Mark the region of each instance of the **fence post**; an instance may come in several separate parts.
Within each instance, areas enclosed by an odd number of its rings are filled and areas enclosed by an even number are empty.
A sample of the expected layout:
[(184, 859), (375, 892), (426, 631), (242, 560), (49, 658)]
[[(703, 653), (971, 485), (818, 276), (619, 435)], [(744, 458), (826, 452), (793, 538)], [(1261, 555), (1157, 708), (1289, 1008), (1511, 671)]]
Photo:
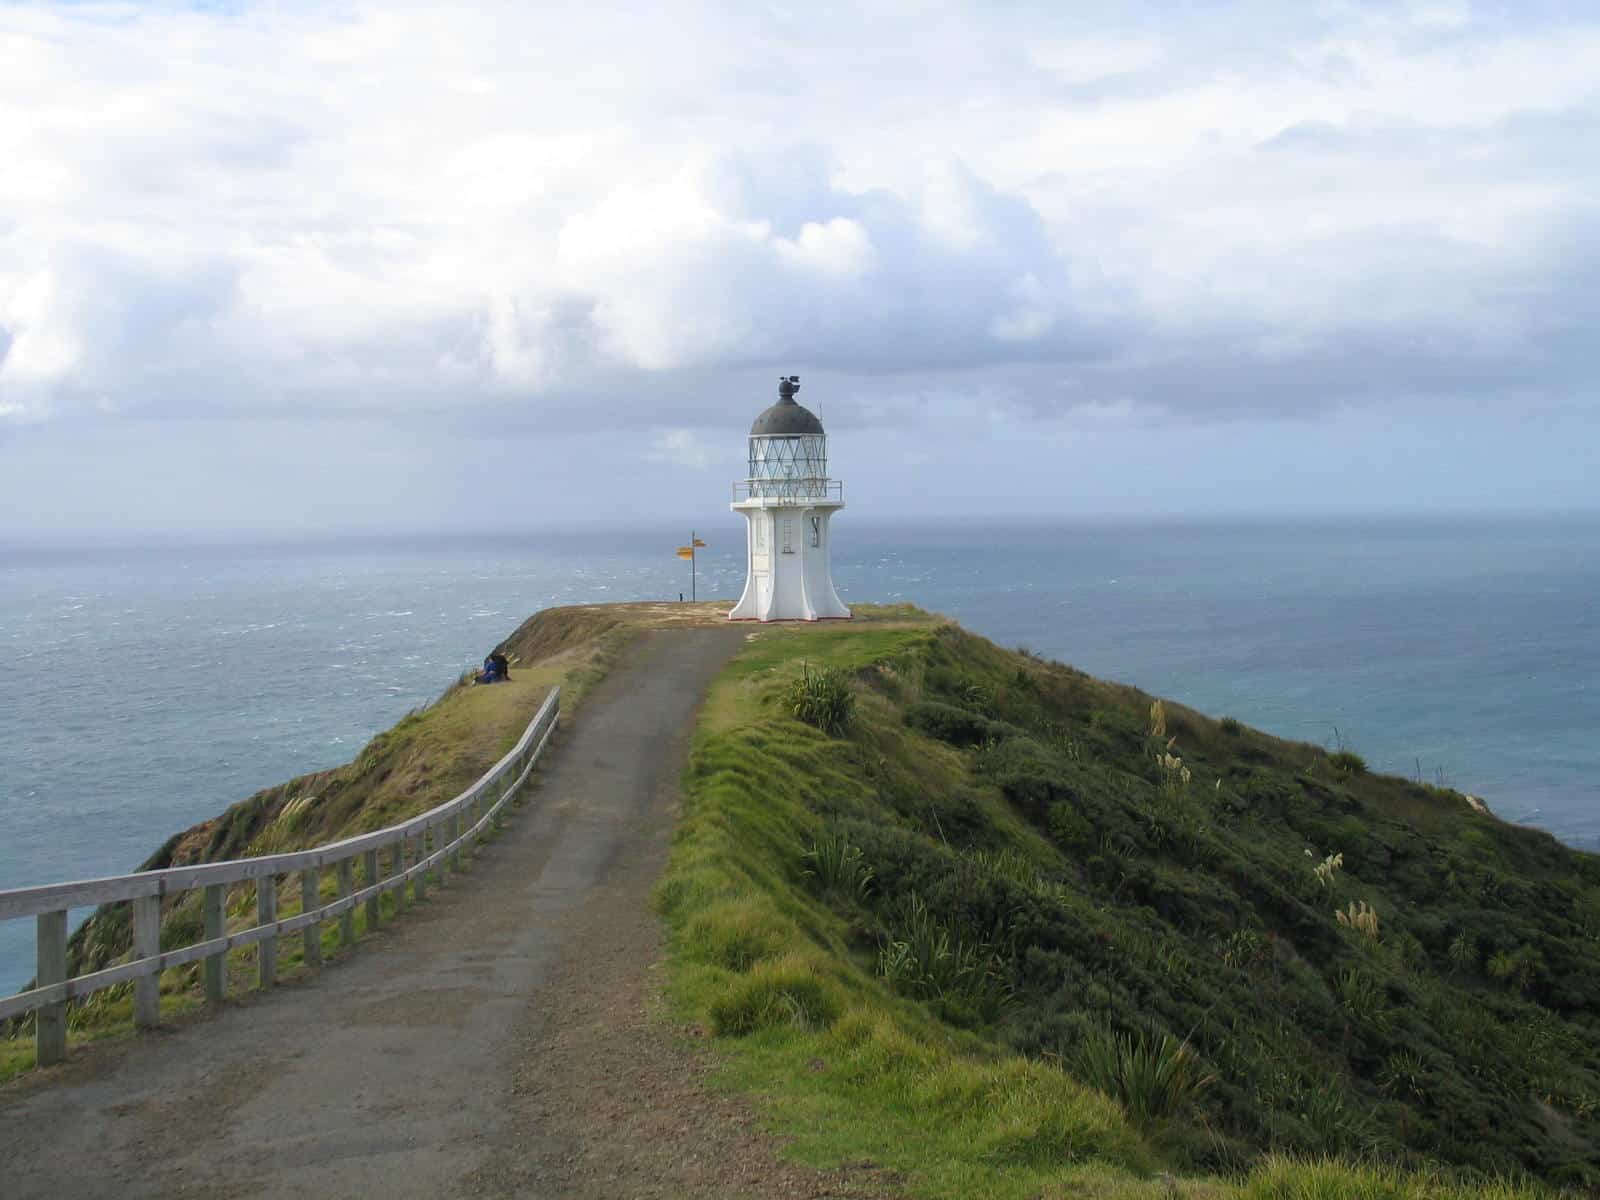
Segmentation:
[(452, 863), (452, 870), (459, 874), (462, 867), (462, 851), (461, 844), (464, 834), (465, 824), (463, 814), (465, 806), (460, 806), (455, 811), (451, 827), (452, 831), (451, 839), (454, 844), (451, 857)]
[(428, 856), (430, 840), (428, 827), (424, 827), (419, 832), (417, 840), (416, 860), (420, 868), (414, 882), (414, 891), (415, 899), (420, 902), (426, 898), (428, 869), (424, 864)]
[[(319, 870), (316, 866), (302, 869), (301, 877), (302, 897), (302, 913), (311, 912), (320, 907)], [(314, 921), (303, 930), (303, 959), (307, 966), (321, 966), (321, 945), (320, 922)]]
[[(354, 890), (354, 869), (353, 857), (344, 857), (337, 865), (338, 892), (341, 899), (348, 899)], [(340, 947), (348, 947), (355, 942), (354, 917), (353, 905), (340, 914)]]
[[(366, 852), (364, 859), (364, 880), (366, 888), (371, 888), (379, 882), (379, 852), (375, 849)], [(366, 924), (369, 934), (379, 926), (381, 913), (380, 895), (374, 892), (370, 894), (365, 902)]]
[[(204, 935), (206, 940), (223, 937), (225, 931), (224, 906), (225, 884), (212, 884), (205, 887), (203, 897)], [(204, 961), (204, 980), (206, 1000), (211, 1004), (220, 1004), (224, 998), (225, 984), (226, 950), (209, 954)]]
[(407, 902), (406, 887), (404, 876), (407, 855), (406, 851), (407, 839), (402, 835), (393, 845), (391, 857), (392, 874), (400, 878), (400, 883), (396, 893), (396, 916), (404, 911)]
[[(158, 894), (135, 897), (132, 902), (133, 957), (138, 960), (154, 957), (160, 954), (161, 898)], [(134, 1022), (137, 1027), (152, 1028), (159, 1024), (160, 986), (160, 971), (134, 980)]]
[[(277, 876), (269, 875), (257, 880), (257, 920), (260, 925), (275, 924), (278, 918), (277, 889)], [(275, 987), (277, 970), (277, 936), (275, 932), (264, 937), (258, 944), (259, 986), (264, 989)]]
[[(67, 911), (61, 910), (37, 914), (36, 971), (37, 986), (42, 987), (64, 982), (67, 978)], [(43, 1067), (60, 1061), (65, 1057), (67, 1037), (66, 1017), (67, 1005), (65, 1000), (42, 1006), (36, 1010), (36, 1064)]]

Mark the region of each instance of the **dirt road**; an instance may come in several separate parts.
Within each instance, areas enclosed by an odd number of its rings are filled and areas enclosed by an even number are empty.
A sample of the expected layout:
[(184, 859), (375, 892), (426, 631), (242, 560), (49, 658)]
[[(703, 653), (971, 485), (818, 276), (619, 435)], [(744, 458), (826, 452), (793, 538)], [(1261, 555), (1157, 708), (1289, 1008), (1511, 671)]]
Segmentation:
[(703, 1057), (685, 1046), (657, 1012), (660, 941), (647, 895), (663, 864), (695, 709), (709, 682), (740, 642), (740, 629), (687, 629), (653, 634), (637, 641), (554, 746), (538, 790), (465, 876), (313, 978), (229, 1006), (212, 1020), (86, 1052), (59, 1072), (0, 1092), (0, 1194), (10, 1200), (38, 1197), (295, 1196), (847, 1196), (885, 1181), (872, 1170), (820, 1174), (782, 1163), (740, 1102), (705, 1091)]

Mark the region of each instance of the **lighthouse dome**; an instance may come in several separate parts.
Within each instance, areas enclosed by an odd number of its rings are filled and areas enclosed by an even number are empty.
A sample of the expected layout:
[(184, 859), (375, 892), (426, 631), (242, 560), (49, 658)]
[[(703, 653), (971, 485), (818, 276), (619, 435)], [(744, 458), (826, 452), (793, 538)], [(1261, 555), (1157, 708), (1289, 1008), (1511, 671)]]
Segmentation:
[(798, 501), (826, 495), (828, 490), (826, 440), (822, 424), (814, 414), (797, 403), (794, 397), (799, 388), (798, 375), (780, 378), (778, 402), (761, 413), (752, 426), (749, 441), (749, 474), (747, 480), (750, 497)]
[(780, 378), (779, 400), (760, 414), (751, 427), (750, 437), (788, 437), (821, 436), (824, 432), (821, 422), (812, 412), (797, 403), (794, 397), (799, 389), (798, 376)]

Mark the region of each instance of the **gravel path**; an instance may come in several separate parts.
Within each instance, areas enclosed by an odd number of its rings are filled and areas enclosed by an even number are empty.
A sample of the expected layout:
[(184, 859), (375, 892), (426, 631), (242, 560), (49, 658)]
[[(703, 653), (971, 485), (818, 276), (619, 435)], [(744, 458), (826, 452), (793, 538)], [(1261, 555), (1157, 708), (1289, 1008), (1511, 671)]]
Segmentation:
[(660, 932), (647, 901), (665, 858), (694, 711), (711, 678), (738, 646), (742, 629), (686, 629), (649, 635), (635, 643), (565, 731), (532, 798), (464, 876), (358, 947), (347, 961), (265, 996), (251, 995), (208, 1020), (80, 1053), (67, 1066), (0, 1091), (0, 1194), (10, 1200), (38, 1197), (276, 1196), (763, 1197), (878, 1195), (895, 1182), (866, 1163), (856, 1170), (818, 1173), (783, 1162), (741, 1101), (706, 1090), (707, 1056), (659, 1013)]

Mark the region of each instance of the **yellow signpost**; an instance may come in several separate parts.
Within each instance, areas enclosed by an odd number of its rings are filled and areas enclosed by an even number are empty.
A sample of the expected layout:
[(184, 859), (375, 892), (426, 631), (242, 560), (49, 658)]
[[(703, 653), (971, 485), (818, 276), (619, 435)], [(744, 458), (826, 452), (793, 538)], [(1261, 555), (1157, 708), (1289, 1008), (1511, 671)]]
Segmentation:
[(685, 559), (691, 562), (691, 601), (697, 598), (697, 573), (696, 552), (698, 548), (707, 548), (707, 543), (699, 539), (692, 530), (690, 543), (677, 549), (676, 554), (681, 559)]

